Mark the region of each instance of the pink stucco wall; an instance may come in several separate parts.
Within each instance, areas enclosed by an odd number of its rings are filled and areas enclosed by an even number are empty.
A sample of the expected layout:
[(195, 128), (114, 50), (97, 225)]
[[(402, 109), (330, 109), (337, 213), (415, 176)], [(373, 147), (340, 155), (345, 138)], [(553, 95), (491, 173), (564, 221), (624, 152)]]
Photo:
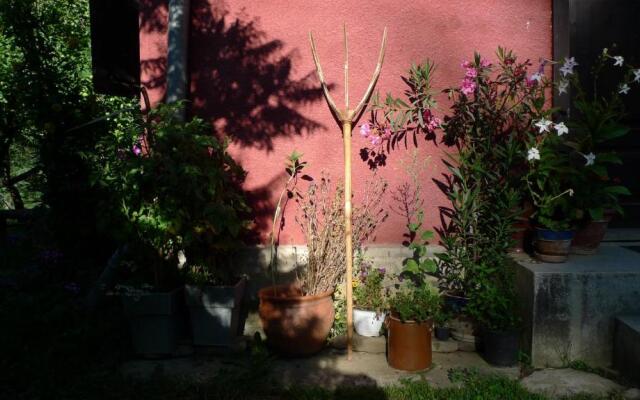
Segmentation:
[[(216, 57), (212, 57), (218, 35), (207, 36), (206, 31), (221, 28), (202, 26), (203, 18), (213, 18), (217, 24), (226, 11), (224, 22), (228, 27), (237, 19), (242, 23), (254, 22), (264, 41), (279, 40), (284, 45), (277, 52), (291, 60), (290, 80), (302, 79), (314, 70), (308, 43), (308, 31), (313, 29), (327, 80), (334, 84), (333, 95), (342, 104), (342, 23), (346, 21), (350, 43), (350, 88), (352, 103), (357, 103), (369, 80), (375, 64), (383, 27), (388, 26), (387, 55), (378, 86), (381, 92), (401, 93), (404, 88), (400, 77), (411, 64), (429, 57), (438, 64), (434, 83), (437, 89), (459, 84), (462, 77), (461, 61), (470, 58), (475, 50), (492, 59), (497, 45), (512, 48), (522, 57), (536, 61), (541, 57), (550, 58), (552, 53), (552, 0), (415, 0), (410, 2), (325, 0), (319, 1), (191, 0), (198, 14), (199, 33), (191, 38), (190, 59), (194, 113), (209, 119), (218, 132), (223, 132), (229, 122), (219, 109), (225, 107), (225, 96), (232, 96), (234, 85), (242, 85), (242, 76), (235, 82), (225, 82), (231, 87), (221, 91), (217, 86)], [(260, 116), (258, 111), (230, 108), (222, 110), (234, 118), (243, 118), (246, 130), (258, 140), (235, 140), (231, 151), (248, 172), (245, 188), (255, 194), (254, 204), (259, 211), (257, 228), (264, 242), (269, 228), (269, 214), (285, 179), (283, 164), (285, 156), (295, 149), (303, 153), (310, 166), (308, 173), (317, 177), (323, 168), (335, 178), (342, 179), (342, 146), (340, 132), (323, 100), (294, 105), (302, 116), (323, 126), (301, 131), (299, 135), (270, 132), (269, 143), (259, 140), (261, 121), (251, 119), (255, 115), (236, 115), (241, 112)], [(166, 54), (166, 5), (164, 0), (144, 0), (141, 16), (141, 59), (143, 66), (143, 81), (150, 87), (153, 101), (162, 100), (164, 87), (162, 59)], [(446, 201), (431, 179), (443, 173), (441, 158), (444, 146), (420, 141), (418, 152), (432, 158), (423, 173), (426, 218), (429, 225), (438, 225), (438, 207)], [(378, 172), (379, 179), (386, 179), (392, 188), (408, 179), (401, 162), (410, 158), (411, 148), (392, 151), (386, 166)], [(372, 172), (359, 158), (358, 151), (365, 143), (356, 133), (353, 146), (353, 177), (356, 203), (365, 180), (372, 177)], [(392, 213), (376, 235), (376, 243), (400, 243), (405, 228), (402, 219)], [(304, 243), (304, 239), (294, 220), (296, 204), (289, 204), (284, 232), (280, 236), (280, 244)], [(447, 110), (445, 98), (440, 96), (440, 115)], [(317, 85), (314, 74), (310, 82)]]

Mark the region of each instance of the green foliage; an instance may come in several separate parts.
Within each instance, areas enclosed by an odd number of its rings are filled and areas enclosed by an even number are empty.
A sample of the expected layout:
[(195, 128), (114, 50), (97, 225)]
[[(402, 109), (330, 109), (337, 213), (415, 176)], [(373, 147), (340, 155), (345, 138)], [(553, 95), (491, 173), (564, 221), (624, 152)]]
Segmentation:
[(96, 144), (129, 118), (123, 114), (115, 114), (107, 119), (105, 115), (137, 106), (137, 101), (98, 95), (92, 89), (88, 0), (2, 0), (0, 4), (0, 203), (2, 208), (31, 208), (40, 206), (47, 211), (40, 223), (49, 229), (57, 247), (84, 268), (103, 263), (104, 252), (113, 251), (108, 230), (96, 222), (103, 210), (98, 209), (99, 200), (109, 196), (109, 191), (91, 185), (89, 178), (101, 165), (103, 155)]
[[(566, 145), (576, 152), (571, 164), (575, 170), (572, 185), (575, 191), (574, 201), (578, 212), (577, 217), (582, 220), (602, 220), (606, 211), (622, 214), (623, 211), (619, 204), (619, 197), (631, 194), (628, 189), (620, 185), (618, 179), (610, 176), (609, 167), (622, 164), (622, 160), (615, 152), (606, 150), (608, 144), (630, 133), (629, 127), (624, 125), (625, 111), (624, 102), (617, 88), (603, 95), (604, 87), (602, 80), (604, 72), (615, 73), (614, 69), (621, 70), (610, 61), (613, 57), (607, 52), (603, 52), (598, 57), (589, 77), (593, 90), (587, 91), (583, 86), (580, 75), (576, 74), (570, 76), (569, 82), (574, 94), (573, 105), (575, 109), (568, 124), (570, 128)], [(631, 84), (631, 73), (635, 69), (627, 64), (623, 83)], [(593, 165), (586, 165), (584, 155), (595, 154), (595, 159)]]
[(430, 320), (434, 318), (440, 310), (442, 301), (437, 289), (426, 283), (419, 286), (413, 286), (402, 288), (396, 292), (390, 300), (390, 308), (393, 314), (403, 321), (414, 321), (421, 322)]
[[(473, 61), (465, 62), (465, 83), (462, 88), (452, 88), (445, 90), (453, 102), (450, 115), (446, 117), (443, 127), (445, 143), (455, 146), (459, 152), (445, 161), (450, 175), (441, 185), (451, 201), (451, 206), (442, 210), (449, 221), (443, 228), (443, 242), (446, 252), (438, 255), (438, 274), (440, 290), (471, 298), (467, 312), (479, 322), (488, 326), (506, 327), (516, 323), (511, 306), (515, 301), (512, 276), (508, 269), (508, 251), (511, 246), (515, 222), (526, 199), (522, 194), (524, 176), (527, 170), (527, 142), (533, 135), (535, 121), (552, 112), (545, 108), (548, 81), (535, 82), (528, 78), (529, 61), (520, 62), (514, 53), (498, 47), (498, 64), (492, 65), (476, 53)], [(507, 312), (502, 315), (497, 310)]]
[(353, 288), (354, 306), (359, 309), (380, 313), (386, 311), (387, 303), (383, 283), (386, 271), (381, 268), (372, 268), (368, 263), (362, 262), (360, 265), (360, 274), (353, 280), (358, 284)]
[(403, 261), (403, 275), (415, 281), (423, 280), (428, 275), (436, 272), (436, 262), (428, 256), (428, 241), (434, 238), (434, 234), (432, 230), (423, 230), (424, 211), (418, 211), (415, 217), (415, 221), (408, 223), (407, 227), (409, 231), (409, 238), (418, 238), (417, 241), (414, 239), (408, 244), (408, 248), (413, 252), (412, 257)]
[[(229, 282), (234, 278), (234, 271), (229, 258), (230, 253), (241, 245), (241, 236), (249, 225), (248, 217), (249, 209), (240, 186), (245, 176), (243, 169), (227, 154), (227, 143), (212, 136), (206, 124), (198, 118), (184, 123), (178, 119), (176, 111), (178, 106), (161, 105), (119, 138), (109, 139), (117, 156), (101, 176), (104, 184), (108, 184), (118, 195), (121, 215), (126, 218), (126, 237), (145, 244), (154, 251), (158, 262), (176, 266), (179, 251), (184, 250), (189, 265), (193, 267), (189, 276), (202, 283), (202, 277), (210, 283)], [(201, 278), (194, 278), (199, 272)]]

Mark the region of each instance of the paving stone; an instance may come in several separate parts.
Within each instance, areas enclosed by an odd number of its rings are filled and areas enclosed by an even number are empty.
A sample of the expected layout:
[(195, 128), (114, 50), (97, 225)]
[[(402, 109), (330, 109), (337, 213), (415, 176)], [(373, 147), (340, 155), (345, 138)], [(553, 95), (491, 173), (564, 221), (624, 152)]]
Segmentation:
[(564, 369), (548, 369), (536, 371), (521, 381), (522, 385), (528, 390), (534, 393), (548, 396), (552, 398), (558, 398), (578, 395), (605, 396), (613, 392), (623, 391), (623, 387), (612, 381), (595, 374), (566, 368)]
[(445, 341), (441, 341), (437, 339), (433, 338), (432, 341), (432, 351), (439, 353), (449, 353), (458, 351), (458, 341), (452, 339)]
[(386, 336), (371, 337), (367, 337), (354, 334), (353, 341), (354, 351), (361, 352), (379, 354), (386, 354)]
[(624, 400), (640, 400), (640, 389), (636, 388), (632, 388), (625, 391), (622, 396)]
[[(433, 365), (430, 370), (413, 373), (396, 370), (388, 365), (385, 353), (376, 353), (354, 352), (351, 361), (347, 360), (345, 351), (327, 348), (315, 356), (304, 358), (275, 358), (269, 362), (270, 375), (282, 385), (319, 385), (328, 389), (343, 385), (362, 385), (383, 386), (397, 383), (406, 378), (422, 379), (437, 387), (448, 387), (456, 385), (449, 380), (449, 371), (453, 368), (465, 368), (478, 371), (483, 374), (499, 374), (515, 380), (520, 373), (518, 367), (498, 368), (489, 365), (476, 353), (457, 352), (449, 353), (433, 353)], [(247, 355), (197, 356), (159, 360), (132, 360), (124, 363), (121, 370), (125, 376), (140, 379), (147, 379), (155, 374), (163, 374), (174, 377), (183, 377), (200, 381), (216, 376), (221, 369), (244, 365), (248, 368), (252, 368), (253, 364)]]

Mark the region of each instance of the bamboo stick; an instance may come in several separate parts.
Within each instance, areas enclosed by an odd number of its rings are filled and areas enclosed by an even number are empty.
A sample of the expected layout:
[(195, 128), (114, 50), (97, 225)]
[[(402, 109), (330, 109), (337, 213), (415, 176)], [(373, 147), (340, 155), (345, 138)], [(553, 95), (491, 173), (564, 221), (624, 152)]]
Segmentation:
[(351, 141), (352, 129), (364, 111), (379, 77), (383, 62), (386, 48), (387, 28), (384, 28), (382, 42), (377, 64), (372, 78), (362, 98), (355, 109), (349, 109), (348, 60), (348, 45), (346, 27), (346, 23), (343, 27), (344, 43), (344, 82), (345, 106), (343, 110), (339, 110), (328, 89), (317, 52), (312, 32), (309, 32), (310, 43), (317, 76), (321, 84), (325, 99), (336, 121), (341, 124), (343, 136), (344, 160), (344, 207), (345, 221), (346, 283), (347, 323), (347, 359), (352, 360), (353, 316), (352, 282), (353, 272), (353, 248), (352, 225), (352, 190), (351, 167)]

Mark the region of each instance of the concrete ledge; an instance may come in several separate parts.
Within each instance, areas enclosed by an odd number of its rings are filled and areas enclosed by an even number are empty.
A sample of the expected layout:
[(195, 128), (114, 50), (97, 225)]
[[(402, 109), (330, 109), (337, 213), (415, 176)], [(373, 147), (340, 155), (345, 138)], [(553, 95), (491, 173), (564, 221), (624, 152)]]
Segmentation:
[(634, 316), (621, 316), (615, 319), (615, 325), (613, 355), (613, 366), (622, 376), (636, 384), (640, 384), (640, 315)]
[(608, 367), (612, 364), (614, 329), (614, 317), (624, 314), (640, 314), (640, 253), (617, 246), (603, 246), (597, 255), (589, 256), (571, 256), (568, 262), (561, 264), (540, 263), (532, 260), (518, 260), (517, 283), (522, 308), (524, 329), (522, 341), (524, 348), (530, 355), (532, 364), (537, 367), (562, 366), (573, 360), (582, 360), (593, 366)]

